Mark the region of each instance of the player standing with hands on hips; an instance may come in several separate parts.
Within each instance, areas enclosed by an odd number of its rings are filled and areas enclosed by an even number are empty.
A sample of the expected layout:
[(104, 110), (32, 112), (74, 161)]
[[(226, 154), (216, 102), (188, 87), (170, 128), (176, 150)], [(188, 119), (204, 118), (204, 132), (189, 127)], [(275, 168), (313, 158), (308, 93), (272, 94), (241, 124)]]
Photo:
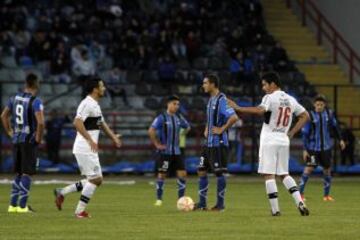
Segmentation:
[(210, 74), (204, 77), (202, 86), (205, 92), (209, 94), (210, 96), (207, 107), (207, 121), (204, 133), (206, 140), (206, 147), (200, 159), (200, 163), (198, 168), (199, 182), (199, 202), (195, 205), (194, 210), (207, 210), (207, 202), (208, 180), (207, 173), (210, 169), (214, 172), (217, 178), (217, 200), (215, 206), (210, 209), (213, 211), (223, 211), (225, 208), (226, 179), (224, 174), (227, 172), (227, 166), (228, 150), (229, 144), (227, 131), (238, 119), (238, 118), (233, 109), (227, 105), (226, 96), (219, 90), (220, 84), (219, 78), (215, 74)]
[[(278, 193), (275, 176), (280, 176), (284, 185), (295, 200), (296, 205), (302, 216), (309, 216), (309, 212), (302, 199), (299, 190), (295, 181), (288, 173), (289, 151), (290, 140), (305, 124), (308, 120), (309, 116), (305, 108), (298, 103), (295, 99), (280, 89), (281, 83), (278, 74), (274, 72), (270, 72), (265, 74), (261, 77), (262, 81), (262, 88), (266, 94), (263, 98), (261, 104), (255, 107), (241, 107), (231, 100), (228, 101), (229, 105), (234, 108), (237, 113), (263, 115), (265, 118), (262, 128), (260, 137), (259, 162), (258, 173), (264, 176), (266, 189), (271, 207), (271, 212), (272, 216), (281, 216), (278, 201)], [(293, 118), (293, 114), (297, 116), (298, 120), (294, 127), (289, 131)]]
[(4, 109), (1, 115), (2, 124), (8, 136), (12, 138), (13, 148), (14, 167), (16, 175), (12, 185), (10, 204), (8, 208), (8, 213), (26, 213), (35, 211), (27, 204), (27, 202), (30, 192), (31, 180), (32, 182), (31, 176), (36, 173), (37, 159), (37, 147), (41, 142), (45, 125), (42, 102), (36, 95), (39, 89), (39, 85), (37, 76), (33, 74), (29, 74), (26, 78), (25, 89), (9, 99), (7, 106)]
[(54, 189), (55, 199), (55, 203), (58, 209), (61, 210), (65, 195), (74, 192), (81, 192), (81, 196), (75, 211), (75, 216), (78, 218), (87, 218), (91, 216), (85, 211), (86, 207), (94, 193), (97, 187), (101, 185), (103, 179), (98, 152), (98, 141), (101, 128), (105, 133), (114, 143), (117, 148), (121, 147), (120, 135), (113, 132), (106, 123), (103, 117), (99, 103), (100, 98), (104, 96), (106, 88), (105, 89), (104, 83), (100, 78), (96, 77), (88, 80), (86, 90), (88, 94), (82, 101), (78, 107), (74, 123), (77, 133), (73, 148), (73, 152), (74, 154), (80, 169), (81, 174), (87, 178), (63, 188)]
[(163, 198), (163, 189), (166, 176), (170, 166), (177, 170), (178, 199), (184, 196), (186, 188), (186, 172), (184, 159), (182, 158), (179, 144), (180, 140), (180, 130), (185, 128), (186, 135), (190, 130), (190, 125), (186, 119), (178, 112), (180, 105), (180, 100), (178, 96), (174, 95), (167, 98), (167, 107), (166, 111), (157, 116), (154, 120), (148, 131), (150, 139), (156, 148), (160, 153), (160, 159), (157, 160), (157, 167), (156, 196), (157, 198), (154, 206), (161, 206)]

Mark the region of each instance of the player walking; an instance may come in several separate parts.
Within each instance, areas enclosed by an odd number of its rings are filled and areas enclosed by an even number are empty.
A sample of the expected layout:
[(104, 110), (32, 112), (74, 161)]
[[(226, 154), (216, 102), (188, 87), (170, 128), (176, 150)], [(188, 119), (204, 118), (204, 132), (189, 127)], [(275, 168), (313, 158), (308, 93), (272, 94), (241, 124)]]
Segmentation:
[(78, 218), (87, 218), (91, 216), (85, 211), (86, 207), (94, 193), (97, 187), (101, 185), (103, 179), (98, 152), (98, 141), (101, 128), (109, 138), (111, 138), (118, 149), (121, 145), (120, 135), (114, 133), (105, 122), (98, 102), (104, 95), (106, 89), (102, 80), (97, 77), (88, 80), (86, 89), (88, 93), (87, 97), (83, 99), (78, 107), (74, 123), (77, 133), (73, 148), (73, 152), (76, 158), (81, 174), (87, 178), (65, 187), (54, 190), (55, 198), (55, 202), (58, 209), (61, 210), (64, 199), (64, 196), (72, 192), (81, 191), (81, 196), (75, 211), (75, 216)]

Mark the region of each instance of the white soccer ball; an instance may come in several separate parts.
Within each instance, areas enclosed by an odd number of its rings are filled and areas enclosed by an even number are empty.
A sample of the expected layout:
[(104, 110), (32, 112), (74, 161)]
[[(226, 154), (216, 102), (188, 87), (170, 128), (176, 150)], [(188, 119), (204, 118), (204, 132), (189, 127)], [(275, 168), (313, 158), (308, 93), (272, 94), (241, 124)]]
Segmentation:
[(186, 212), (191, 211), (194, 209), (194, 202), (191, 197), (187, 196), (182, 196), (184, 197), (179, 198), (177, 202), (177, 208), (178, 210)]

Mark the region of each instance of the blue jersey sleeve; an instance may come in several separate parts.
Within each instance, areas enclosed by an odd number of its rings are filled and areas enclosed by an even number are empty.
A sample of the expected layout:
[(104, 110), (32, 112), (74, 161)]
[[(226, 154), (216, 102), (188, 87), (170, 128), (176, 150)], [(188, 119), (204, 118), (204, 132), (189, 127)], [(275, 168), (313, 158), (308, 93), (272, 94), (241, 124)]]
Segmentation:
[(304, 127), (303, 126), (301, 133), (302, 131), (302, 136), (303, 144), (305, 149), (309, 149), (309, 141), (311, 126), (311, 122), (307, 122)]
[(151, 125), (151, 127), (157, 130), (160, 130), (162, 127), (164, 118), (163, 120), (163, 116), (160, 115), (156, 117)]
[(12, 97), (8, 99), (7, 103), (7, 107), (8, 107), (11, 112), (13, 107), (13, 102), (14, 98)]
[(43, 111), (44, 108), (42, 102), (39, 98), (36, 98), (33, 103), (33, 106), (34, 112), (38, 112)]
[(222, 114), (226, 119), (230, 117), (235, 114), (235, 113), (234, 109), (228, 106), (227, 101), (225, 97), (224, 97), (220, 99), (219, 106), (219, 110), (220, 114)]
[(181, 115), (179, 115), (180, 123), (180, 127), (186, 129), (190, 127), (190, 125), (188, 121)]

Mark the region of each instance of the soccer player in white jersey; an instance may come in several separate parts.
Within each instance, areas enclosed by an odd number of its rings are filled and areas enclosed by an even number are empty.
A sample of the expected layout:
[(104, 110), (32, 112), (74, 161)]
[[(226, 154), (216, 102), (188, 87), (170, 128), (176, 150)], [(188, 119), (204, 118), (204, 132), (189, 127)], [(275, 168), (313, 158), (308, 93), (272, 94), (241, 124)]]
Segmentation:
[(103, 178), (98, 153), (98, 141), (100, 130), (101, 128), (107, 136), (111, 138), (118, 149), (121, 145), (120, 135), (114, 133), (105, 122), (98, 102), (103, 95), (106, 89), (102, 80), (97, 77), (88, 80), (86, 89), (88, 94), (86, 98), (84, 98), (78, 107), (74, 123), (77, 133), (73, 148), (73, 152), (76, 158), (81, 174), (87, 178), (63, 188), (54, 189), (55, 198), (55, 202), (58, 209), (61, 210), (64, 199), (64, 196), (72, 192), (81, 191), (81, 196), (75, 211), (75, 216), (78, 218), (87, 218), (91, 216), (84, 210), (95, 191), (97, 187), (101, 185)]
[[(265, 185), (271, 207), (271, 212), (273, 216), (280, 216), (280, 210), (278, 202), (278, 193), (275, 176), (280, 176), (283, 183), (294, 199), (297, 206), (302, 216), (308, 216), (309, 212), (302, 199), (295, 181), (288, 173), (289, 151), (290, 140), (304, 125), (310, 119), (307, 111), (292, 97), (280, 89), (280, 79), (277, 73), (273, 72), (269, 72), (262, 76), (262, 88), (266, 94), (263, 98), (261, 104), (255, 107), (240, 107), (230, 100), (228, 101), (230, 106), (234, 108), (237, 113), (264, 115), (265, 119), (262, 128), (260, 137), (259, 162), (258, 172), (265, 177)], [(297, 116), (298, 120), (292, 129), (289, 130), (293, 118), (293, 114)]]

